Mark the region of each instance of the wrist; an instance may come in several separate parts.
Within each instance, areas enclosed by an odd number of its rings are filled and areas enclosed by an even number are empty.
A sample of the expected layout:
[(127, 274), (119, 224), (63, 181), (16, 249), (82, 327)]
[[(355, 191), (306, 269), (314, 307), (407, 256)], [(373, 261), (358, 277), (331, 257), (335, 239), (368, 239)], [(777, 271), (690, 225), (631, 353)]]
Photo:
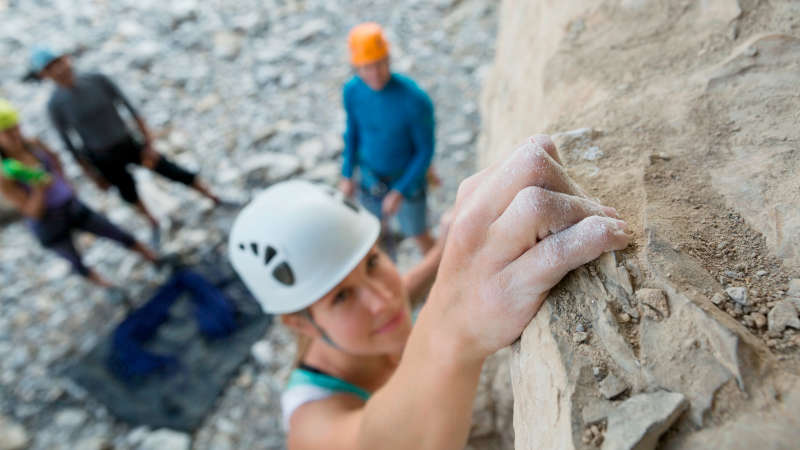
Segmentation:
[(489, 355), (481, 351), (481, 346), (472, 338), (463, 325), (458, 323), (453, 319), (457, 317), (458, 312), (454, 310), (457, 306), (445, 303), (435, 283), (430, 292), (425, 305), (420, 312), (415, 328), (419, 328), (423, 335), (424, 347), (437, 364), (447, 366), (459, 371), (480, 370), (485, 360)]

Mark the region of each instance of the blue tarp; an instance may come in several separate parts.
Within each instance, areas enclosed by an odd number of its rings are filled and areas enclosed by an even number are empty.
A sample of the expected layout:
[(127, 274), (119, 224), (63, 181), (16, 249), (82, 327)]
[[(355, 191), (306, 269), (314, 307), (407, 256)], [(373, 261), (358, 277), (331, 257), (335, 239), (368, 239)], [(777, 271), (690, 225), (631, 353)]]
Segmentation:
[(236, 329), (235, 310), (232, 303), (226, 299), (222, 292), (198, 274), (188, 269), (182, 269), (175, 272), (147, 303), (129, 315), (113, 332), (111, 353), (108, 361), (110, 369), (124, 380), (129, 381), (158, 372), (172, 372), (179, 364), (179, 359), (174, 355), (160, 355), (145, 349), (143, 345), (155, 336), (159, 328), (169, 317), (170, 307), (187, 291), (194, 308), (194, 313), (200, 333), (207, 338), (213, 339), (228, 336)]

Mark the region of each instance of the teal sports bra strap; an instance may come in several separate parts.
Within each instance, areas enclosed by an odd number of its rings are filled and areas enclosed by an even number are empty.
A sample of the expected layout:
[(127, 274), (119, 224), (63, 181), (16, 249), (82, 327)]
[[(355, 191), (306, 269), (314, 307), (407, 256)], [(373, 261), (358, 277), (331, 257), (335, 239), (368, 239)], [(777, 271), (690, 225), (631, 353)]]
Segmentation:
[(316, 386), (336, 392), (347, 393), (356, 395), (365, 401), (369, 400), (370, 393), (352, 384), (326, 374), (317, 373), (299, 368), (291, 373), (288, 383), (287, 389), (301, 385), (311, 385)]

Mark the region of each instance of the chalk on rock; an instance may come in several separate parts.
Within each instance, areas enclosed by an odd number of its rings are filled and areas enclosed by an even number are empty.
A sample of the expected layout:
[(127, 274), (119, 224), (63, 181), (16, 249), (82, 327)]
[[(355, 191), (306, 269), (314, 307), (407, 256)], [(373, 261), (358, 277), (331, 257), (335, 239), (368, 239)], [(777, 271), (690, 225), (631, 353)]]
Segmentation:
[(602, 449), (607, 450), (650, 450), (655, 449), (658, 439), (673, 423), (689, 405), (684, 394), (663, 391), (636, 395), (626, 400), (610, 413), (608, 419), (608, 428), (605, 434), (605, 439)]

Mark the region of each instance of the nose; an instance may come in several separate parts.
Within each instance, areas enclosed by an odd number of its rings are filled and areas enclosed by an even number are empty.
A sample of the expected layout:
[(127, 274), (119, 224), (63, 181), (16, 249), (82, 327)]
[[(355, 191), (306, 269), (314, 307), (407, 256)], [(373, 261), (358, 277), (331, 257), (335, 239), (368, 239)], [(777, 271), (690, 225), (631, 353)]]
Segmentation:
[(379, 280), (369, 280), (364, 287), (362, 295), (362, 303), (373, 313), (379, 313), (390, 303), (392, 296), (391, 290), (383, 283)]

